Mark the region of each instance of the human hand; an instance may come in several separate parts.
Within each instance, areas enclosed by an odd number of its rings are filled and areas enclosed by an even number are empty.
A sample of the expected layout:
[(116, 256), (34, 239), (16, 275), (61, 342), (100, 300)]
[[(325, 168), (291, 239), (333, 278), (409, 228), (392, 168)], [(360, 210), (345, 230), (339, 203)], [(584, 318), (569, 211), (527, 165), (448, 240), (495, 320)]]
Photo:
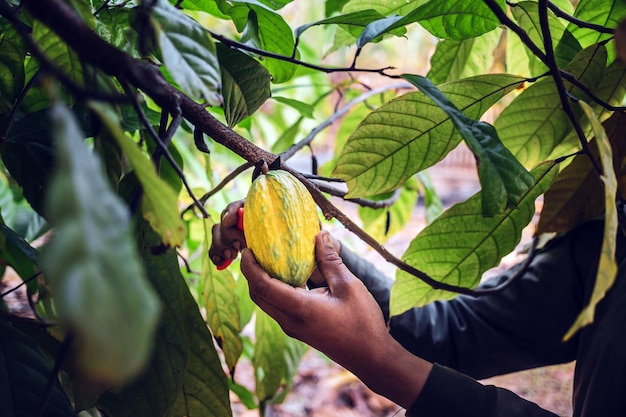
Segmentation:
[(351, 371), (373, 390), (405, 407), (410, 406), (417, 396), (430, 370), (431, 365), (407, 351), (389, 334), (379, 306), (361, 281), (350, 272), (337, 254), (332, 239), (327, 231), (322, 231), (316, 237), (316, 257), (318, 273), (327, 287), (308, 290), (304, 288), (295, 288), (269, 276), (256, 261), (251, 250), (246, 249), (242, 252), (241, 269), (248, 281), (251, 298), (268, 314), (275, 319), (289, 336), (296, 338), (325, 353), (336, 362)]
[(209, 251), (209, 257), (218, 269), (225, 269), (236, 258), (239, 252), (246, 247), (245, 237), (243, 231), (243, 212), (244, 200), (240, 200), (231, 203), (224, 209), (221, 215), (220, 223), (214, 225), (212, 229), (212, 242)]

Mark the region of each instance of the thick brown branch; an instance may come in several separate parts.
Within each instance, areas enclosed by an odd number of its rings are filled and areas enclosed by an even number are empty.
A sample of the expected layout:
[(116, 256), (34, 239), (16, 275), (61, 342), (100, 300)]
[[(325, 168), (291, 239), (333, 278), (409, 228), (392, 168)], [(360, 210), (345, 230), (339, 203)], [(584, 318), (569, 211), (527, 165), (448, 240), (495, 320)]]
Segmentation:
[[(167, 82), (156, 67), (136, 59), (106, 42), (89, 28), (64, 0), (23, 0), (23, 4), (34, 17), (46, 25), (74, 50), (82, 60), (98, 68), (109, 75), (128, 82), (146, 93), (157, 104), (172, 114), (180, 114), (198, 129), (219, 143), (253, 164), (263, 161), (273, 162), (278, 156), (256, 146), (217, 120), (201, 105), (183, 94)], [(482, 292), (437, 281), (421, 271), (403, 262), (392, 254), (382, 245), (360, 228), (347, 216), (327, 199), (314, 183), (283, 164), (282, 168), (291, 172), (308, 188), (316, 202), (327, 218), (335, 218), (358, 237), (398, 268), (415, 276), (434, 288), (470, 295), (480, 295)]]

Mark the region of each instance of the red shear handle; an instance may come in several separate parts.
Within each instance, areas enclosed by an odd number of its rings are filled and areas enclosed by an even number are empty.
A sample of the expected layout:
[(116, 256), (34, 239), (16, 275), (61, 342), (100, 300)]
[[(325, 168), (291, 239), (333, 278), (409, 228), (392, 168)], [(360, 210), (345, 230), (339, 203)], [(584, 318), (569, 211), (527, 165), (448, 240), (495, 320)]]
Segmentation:
[[(243, 223), (243, 215), (244, 217), (243, 207), (239, 207), (237, 215), (238, 213), (237, 228), (242, 231), (243, 231), (244, 228)], [(223, 270), (227, 268), (233, 261), (233, 259), (227, 259), (219, 265), (216, 266), (217, 270)]]

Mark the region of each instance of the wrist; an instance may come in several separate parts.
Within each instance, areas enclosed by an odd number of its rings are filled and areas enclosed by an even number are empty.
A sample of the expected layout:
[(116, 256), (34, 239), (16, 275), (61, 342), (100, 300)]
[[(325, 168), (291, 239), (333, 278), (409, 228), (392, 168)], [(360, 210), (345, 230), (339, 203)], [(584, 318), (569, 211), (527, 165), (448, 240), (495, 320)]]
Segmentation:
[(377, 353), (372, 356), (367, 366), (355, 373), (369, 388), (404, 408), (408, 409), (416, 400), (425, 384), (432, 369), (432, 363), (410, 353), (394, 339), (390, 337), (391, 341), (384, 341), (384, 349), (377, 349)]

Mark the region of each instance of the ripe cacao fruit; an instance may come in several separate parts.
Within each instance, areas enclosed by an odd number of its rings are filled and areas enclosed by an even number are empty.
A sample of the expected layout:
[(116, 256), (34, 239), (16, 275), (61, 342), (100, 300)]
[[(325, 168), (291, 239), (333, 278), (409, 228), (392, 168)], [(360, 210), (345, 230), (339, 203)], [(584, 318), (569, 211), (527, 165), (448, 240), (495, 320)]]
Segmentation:
[(288, 172), (283, 170), (272, 170), (258, 176), (252, 183), (245, 202), (244, 231), (247, 246), (252, 250), (258, 262), (271, 276), (296, 287), (303, 286), (315, 268), (314, 238), (320, 230), (319, 220), (314, 200), (304, 185)]

